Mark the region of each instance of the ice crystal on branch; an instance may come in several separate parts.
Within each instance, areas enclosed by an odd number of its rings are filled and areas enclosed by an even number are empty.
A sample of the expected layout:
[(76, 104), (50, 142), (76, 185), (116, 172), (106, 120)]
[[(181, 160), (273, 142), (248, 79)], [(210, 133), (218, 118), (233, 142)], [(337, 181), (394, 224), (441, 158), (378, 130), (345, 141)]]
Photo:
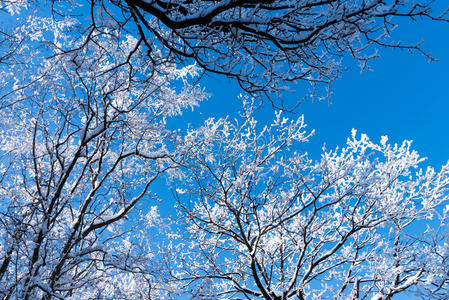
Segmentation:
[(226, 119), (208, 120), (202, 128), (191, 134), (188, 143), (199, 146), (185, 165), (181, 185), (183, 193), (178, 195), (180, 219), (188, 231), (181, 246), (183, 273), (176, 278), (187, 285), (201, 284), (207, 278), (213, 280), (216, 298), (311, 299), (333, 298), (338, 299), (390, 299), (394, 295), (407, 291), (426, 296), (445, 299), (448, 287), (447, 265), (447, 210), (443, 210), (449, 200), (449, 168), (447, 164), (438, 172), (431, 168), (424, 171), (417, 167), (423, 160), (411, 147), (411, 142), (405, 141), (399, 145), (388, 144), (385, 136), (377, 144), (364, 134), (358, 135), (354, 129), (345, 147), (337, 150), (324, 150), (319, 160), (315, 161), (293, 151), (295, 144), (305, 142), (309, 138), (302, 117), (295, 121), (286, 120), (278, 113), (270, 126), (262, 127), (256, 126), (250, 109), (240, 122), (231, 122)]
[[(154, 237), (159, 218), (150, 188), (161, 174), (176, 167), (179, 154), (174, 144), (176, 134), (166, 127), (166, 119), (181, 114), (182, 110), (195, 106), (206, 96), (200, 87), (191, 83), (199, 72), (195, 66), (178, 66), (169, 62), (153, 65), (136, 45), (140, 42), (134, 37), (113, 29), (94, 30), (89, 40), (80, 40), (72, 33), (81, 25), (76, 19), (59, 21), (44, 16), (32, 15), (10, 32), (14, 49), (13, 56), (6, 56), (0, 68), (1, 93), (0, 104), (0, 161), (2, 165), (0, 188), (0, 245), (0, 298), (32, 299), (71, 298), (75, 299), (114, 298), (138, 299), (145, 295), (160, 298), (173, 290), (163, 286), (163, 260)], [(78, 50), (67, 52), (60, 49), (68, 45)], [(148, 81), (148, 72), (154, 73)]]
[[(420, 41), (401, 42), (393, 39), (391, 33), (405, 17), (412, 20), (425, 18), (442, 21), (448, 21), (444, 13), (433, 11), (432, 2), (425, 0), (406, 1), (388, 0), (352, 0), (348, 1), (334, 0), (329, 1), (307, 0), (234, 0), (218, 1), (190, 0), (160, 0), (96, 1), (90, 0), (79, 4), (68, 1), (52, 1), (51, 12), (55, 20), (64, 21), (76, 16), (81, 24), (77, 37), (82, 42), (76, 47), (67, 43), (58, 45), (66, 53), (73, 53), (89, 45), (99, 32), (105, 33), (109, 30), (119, 31), (119, 35), (132, 34), (136, 41), (126, 52), (125, 57), (132, 58), (138, 48), (154, 66), (168, 61), (178, 64), (196, 63), (202, 70), (234, 78), (244, 90), (253, 93), (277, 93), (287, 88), (291, 82), (305, 81), (312, 84), (310, 92), (314, 97), (316, 85), (323, 83), (324, 87), (338, 77), (345, 68), (342, 61), (346, 57), (351, 57), (364, 69), (369, 67), (369, 61), (378, 56), (377, 48), (387, 47), (405, 49), (431, 57), (420, 47)], [(25, 1), (4, 1), (4, 8), (12, 13), (18, 11), (18, 7), (33, 6)], [(37, 3), (44, 12), (50, 12), (48, 4)], [(113, 66), (130, 60), (110, 62)], [(155, 73), (151, 70), (145, 75), (150, 77)]]

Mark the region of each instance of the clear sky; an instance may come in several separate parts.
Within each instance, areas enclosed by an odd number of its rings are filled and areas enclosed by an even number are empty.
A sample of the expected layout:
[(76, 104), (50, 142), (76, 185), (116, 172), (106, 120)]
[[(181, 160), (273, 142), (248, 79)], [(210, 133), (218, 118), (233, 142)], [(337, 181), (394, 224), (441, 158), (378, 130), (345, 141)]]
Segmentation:
[[(355, 64), (332, 85), (332, 96), (329, 102), (325, 101), (314, 103), (307, 101), (301, 104), (297, 110), (298, 114), (304, 114), (306, 123), (317, 132), (305, 149), (313, 155), (319, 153), (324, 142), (330, 149), (338, 145), (343, 146), (353, 127), (360, 133), (366, 133), (371, 139), (378, 141), (382, 135), (388, 135), (390, 142), (399, 142), (405, 139), (413, 139), (413, 147), (423, 156), (428, 158), (427, 163), (437, 168), (446, 162), (449, 158), (449, 24), (421, 20), (417, 22), (404, 22), (393, 34), (394, 39), (412, 43), (423, 41), (422, 47), (439, 61), (430, 63), (424, 56), (417, 54), (412, 55), (407, 51), (378, 48), (380, 57), (371, 63), (373, 71), (366, 71), (362, 74)], [(206, 76), (201, 82), (212, 95), (210, 100), (200, 105), (193, 114), (187, 113), (183, 117), (192, 119), (193, 124), (201, 112), (201, 118), (225, 116), (227, 114), (234, 114), (240, 108), (235, 96), (242, 92), (234, 81), (218, 76)], [(294, 103), (303, 96), (300, 85), (296, 93), (284, 93), (283, 98), (285, 102)], [(265, 104), (263, 116), (271, 118), (272, 112), (269, 104)]]
[[(429, 160), (421, 166), (431, 165), (437, 168), (449, 160), (449, 23), (441, 23), (419, 20), (419, 22), (405, 22), (392, 34), (395, 40), (413, 43), (423, 41), (422, 48), (430, 53), (439, 61), (431, 63), (423, 56), (416, 53), (412, 55), (406, 51), (378, 48), (380, 57), (371, 63), (372, 71), (366, 71), (362, 74), (356, 65), (348, 63), (349, 70), (342, 75), (331, 87), (332, 96), (329, 101), (315, 102), (305, 101), (296, 109), (296, 113), (304, 115), (309, 128), (315, 130), (315, 135), (302, 150), (309, 152), (313, 158), (318, 158), (324, 143), (330, 148), (344, 146), (352, 128), (357, 129), (359, 133), (364, 133), (377, 142), (383, 135), (389, 136), (391, 142), (399, 143), (406, 138), (414, 141), (413, 148)], [(211, 95), (210, 99), (191, 112), (187, 112), (178, 119), (180, 123), (191, 122), (198, 126), (200, 120), (210, 117), (222, 117), (235, 115), (240, 107), (237, 95), (242, 92), (235, 81), (216, 75), (206, 75), (200, 82)], [(173, 212), (173, 207), (164, 203), (172, 203), (169, 189), (160, 183), (154, 191), (162, 197), (162, 215)], [(304, 96), (302, 87), (305, 83), (301, 82), (296, 93), (284, 93), (283, 98), (286, 103), (294, 104)], [(261, 109), (259, 122), (270, 122), (273, 115), (272, 107), (267, 102)], [(440, 5), (448, 5), (449, 1), (439, 0)]]
[[(439, 61), (430, 63), (425, 57), (416, 53), (412, 55), (406, 51), (378, 48), (380, 56), (371, 63), (372, 69), (361, 74), (358, 67), (354, 65), (333, 84), (330, 102), (324, 101), (316, 103), (306, 102), (298, 106), (297, 113), (303, 114), (310, 129), (315, 129), (315, 135), (304, 149), (315, 158), (319, 157), (323, 143), (329, 148), (344, 146), (352, 128), (358, 129), (358, 133), (366, 133), (372, 140), (379, 141), (382, 135), (387, 135), (391, 143), (400, 143), (405, 139), (413, 140), (413, 148), (429, 159), (420, 167), (432, 166), (437, 169), (449, 159), (449, 24), (426, 21), (404, 22), (394, 33), (395, 40), (412, 43), (423, 41), (422, 48)], [(201, 119), (209, 117), (222, 117), (235, 114), (240, 107), (236, 96), (242, 91), (234, 81), (218, 76), (207, 76), (201, 81), (208, 92), (212, 94), (211, 98), (192, 113), (185, 113), (181, 118), (197, 125)], [(268, 102), (262, 109), (260, 122), (270, 122), (273, 113)], [(285, 93), (282, 98), (288, 103), (294, 103), (303, 97), (299, 87), (297, 93)], [(418, 299), (407, 295), (400, 295), (394, 299)]]

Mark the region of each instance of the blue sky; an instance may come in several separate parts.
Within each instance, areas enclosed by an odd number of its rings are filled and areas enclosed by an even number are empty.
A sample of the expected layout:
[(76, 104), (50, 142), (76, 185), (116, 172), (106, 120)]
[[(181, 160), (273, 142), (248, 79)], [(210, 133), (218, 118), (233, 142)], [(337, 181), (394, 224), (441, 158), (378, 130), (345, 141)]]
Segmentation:
[[(329, 102), (325, 101), (312, 103), (307, 101), (298, 106), (297, 113), (303, 114), (310, 129), (315, 129), (315, 135), (303, 149), (311, 154), (313, 158), (318, 158), (324, 143), (330, 148), (344, 145), (353, 127), (360, 133), (366, 133), (372, 140), (379, 141), (382, 135), (387, 135), (391, 143), (400, 143), (405, 139), (413, 140), (413, 148), (429, 159), (420, 167), (432, 166), (437, 169), (449, 160), (449, 24), (421, 20), (417, 22), (405, 22), (392, 34), (395, 40), (412, 43), (423, 41), (422, 48), (439, 61), (430, 63), (427, 58), (416, 53), (412, 55), (406, 51), (378, 48), (380, 57), (371, 63), (372, 71), (366, 71), (362, 74), (355, 64), (348, 63), (349, 70), (340, 77), (332, 86), (332, 96)], [(241, 90), (235, 81), (218, 76), (208, 75), (203, 78), (201, 83), (212, 96), (192, 113), (187, 112), (179, 119), (198, 125), (202, 119), (236, 114), (240, 107), (237, 97)], [(261, 109), (259, 122), (270, 122), (273, 115), (271, 107), (267, 102)], [(294, 103), (303, 97), (300, 85), (297, 93), (283, 93), (283, 100), (288, 103)], [(398, 296), (394, 299), (419, 299), (407, 294)], [(165, 202), (171, 196), (165, 190)]]
[[(407, 51), (378, 48), (380, 57), (371, 63), (373, 71), (365, 71), (362, 75), (357, 65), (348, 64), (349, 69), (332, 86), (331, 103), (324, 101), (312, 103), (307, 100), (298, 107), (297, 113), (305, 115), (306, 123), (317, 132), (305, 149), (313, 155), (319, 153), (324, 142), (330, 148), (344, 145), (353, 127), (360, 133), (366, 133), (371, 139), (378, 141), (382, 135), (388, 135), (390, 142), (399, 143), (406, 139), (414, 140), (413, 147), (423, 156), (428, 158), (427, 163), (437, 168), (449, 160), (449, 75), (449, 24), (421, 20), (415, 22), (405, 21), (393, 34), (393, 39), (411, 43), (423, 41), (422, 47), (439, 61), (430, 63), (427, 58), (418, 54), (411, 54)], [(235, 81), (217, 76), (206, 76), (201, 82), (212, 96), (206, 103), (202, 103), (193, 114), (185, 114), (184, 117), (194, 119), (212, 116), (216, 117), (235, 114), (240, 107), (236, 97), (241, 91)], [(300, 84), (296, 93), (283, 93), (283, 100), (289, 103), (294, 103), (303, 97)], [(262, 108), (263, 112), (260, 122), (269, 121), (272, 115), (271, 107), (268, 103)]]
[[(350, 69), (332, 85), (332, 95), (330, 102), (324, 101), (316, 103), (305, 102), (300, 105), (296, 112), (305, 115), (305, 119), (310, 129), (315, 129), (316, 134), (304, 149), (314, 156), (319, 155), (323, 142), (330, 148), (344, 145), (353, 127), (360, 133), (365, 133), (375, 140), (379, 140), (382, 135), (388, 135), (391, 142), (400, 142), (404, 139), (414, 139), (414, 147), (423, 156), (428, 157), (427, 163), (437, 168), (449, 159), (449, 77), (446, 72), (449, 68), (449, 24), (425, 21), (416, 23), (405, 22), (393, 35), (395, 39), (413, 43), (423, 40), (422, 48), (432, 53), (439, 61), (429, 64), (426, 58), (418, 54), (412, 55), (404, 51), (378, 48), (381, 57), (372, 62), (373, 72), (368, 71), (361, 74), (358, 66), (347, 64)], [(234, 115), (240, 107), (237, 96), (241, 91), (236, 82), (220, 76), (205, 76), (201, 83), (212, 96), (207, 102), (203, 103), (192, 113), (187, 113), (182, 117), (197, 123), (198, 118), (223, 117), (228, 114)], [(294, 103), (303, 97), (301, 85), (296, 93), (285, 93), (282, 98), (288, 103)], [(262, 109), (260, 122), (270, 121), (273, 113), (268, 102)], [(164, 185), (161, 194), (165, 197), (171, 197)]]

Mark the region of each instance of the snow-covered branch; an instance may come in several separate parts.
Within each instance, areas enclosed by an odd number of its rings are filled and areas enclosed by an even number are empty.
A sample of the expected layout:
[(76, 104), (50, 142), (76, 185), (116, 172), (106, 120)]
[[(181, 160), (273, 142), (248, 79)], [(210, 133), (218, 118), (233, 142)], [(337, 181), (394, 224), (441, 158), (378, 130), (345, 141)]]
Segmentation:
[(191, 286), (201, 286), (204, 277), (211, 278), (210, 297), (228, 299), (230, 294), (236, 297), (254, 297), (249, 291), (258, 291), (263, 299), (317, 299), (332, 297), (336, 299), (378, 297), (389, 299), (394, 295), (408, 291), (426, 293), (435, 287), (433, 296), (437, 297), (447, 292), (449, 277), (440, 271), (442, 265), (447, 264), (446, 242), (425, 226), (437, 230), (448, 226), (440, 215), (449, 202), (449, 173), (447, 164), (438, 172), (429, 167), (425, 172), (417, 167), (423, 160), (406, 140), (402, 145), (390, 145), (384, 136), (378, 144), (354, 130), (345, 147), (323, 152), (320, 159), (315, 161), (306, 155), (294, 151), (298, 144), (307, 141), (309, 137), (302, 118), (289, 120), (277, 114), (271, 125), (259, 126), (250, 113), (243, 113), (244, 119), (232, 122), (227, 119), (208, 120), (203, 127), (189, 134), (185, 143), (201, 145), (186, 165), (178, 191), (180, 222), (187, 227), (182, 250), (194, 262), (182, 264)]

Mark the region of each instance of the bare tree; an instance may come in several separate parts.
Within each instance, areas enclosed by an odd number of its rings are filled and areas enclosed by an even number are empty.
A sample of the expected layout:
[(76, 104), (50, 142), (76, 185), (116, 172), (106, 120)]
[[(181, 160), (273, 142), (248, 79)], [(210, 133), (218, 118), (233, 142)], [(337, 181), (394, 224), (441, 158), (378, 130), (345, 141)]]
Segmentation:
[[(408, 5), (400, 1), (215, 1), (153, 2), (89, 1), (87, 6), (67, 1), (52, 2), (52, 9), (26, 10), (33, 1), (0, 1), (0, 13), (5, 22), (0, 31), (0, 297), (7, 299), (87, 299), (106, 298), (123, 299), (164, 298), (190, 289), (196, 297), (260, 297), (279, 299), (312, 295), (319, 288), (322, 294), (385, 297), (414, 288), (437, 295), (447, 292), (447, 250), (445, 226), (434, 226), (424, 218), (439, 215), (443, 225), (448, 213), (440, 207), (447, 199), (447, 166), (441, 172), (409, 173), (420, 160), (406, 143), (402, 146), (375, 145), (366, 139), (353, 139), (342, 153), (326, 152), (317, 164), (302, 155), (288, 153), (291, 143), (307, 140), (302, 121), (289, 123), (278, 115), (274, 125), (257, 134), (256, 123), (247, 110), (241, 127), (224, 120), (212, 121), (183, 138), (169, 128), (166, 121), (207, 97), (195, 81), (204, 70), (233, 77), (249, 92), (278, 92), (286, 82), (302, 79), (312, 83), (332, 81), (342, 69), (341, 58), (348, 53), (364, 65), (372, 56), (364, 52), (373, 44), (421, 51), (419, 47), (388, 43), (395, 17), (427, 17), (443, 21), (444, 17), (433, 16), (426, 1)], [(179, 202), (191, 235), (155, 237), (163, 229), (150, 190), (162, 174), (179, 177), (182, 164), (189, 197)], [(409, 229), (422, 222), (432, 228), (419, 237)], [(386, 156), (378, 162), (368, 155), (368, 149)]]
[[(224, 1), (184, 0), (155, 0), (99, 1), (90, 0), (85, 7), (69, 1), (52, 1), (52, 17), (59, 20), (76, 19), (80, 21), (79, 38), (85, 41), (80, 47), (87, 45), (97, 32), (109, 28), (132, 34), (139, 40), (136, 47), (147, 53), (147, 58), (156, 64), (166, 60), (177, 63), (195, 63), (206, 71), (235, 78), (244, 90), (250, 92), (279, 92), (291, 82), (301, 80), (311, 83), (331, 83), (345, 67), (342, 63), (344, 57), (352, 57), (364, 70), (369, 60), (377, 56), (376, 47), (388, 47), (399, 48), (421, 53), (430, 58), (420, 47), (419, 41), (411, 41), (417, 44), (406, 44), (393, 40), (390, 35), (401, 19), (407, 18), (414, 20), (424, 18), (447, 21), (444, 11), (440, 14), (432, 11), (432, 1), (422, 0), (409, 1), (397, 0), (332, 0), (328, 1), (316, 0), (228, 0)], [(29, 1), (4, 1), (3, 6), (13, 13)], [(68, 53), (77, 50), (70, 45), (61, 45)], [(129, 56), (133, 56), (134, 50), (130, 48)], [(46, 6), (39, 2), (40, 10)]]
[(391, 40), (390, 33), (396, 25), (398, 17), (408, 17), (412, 19), (424, 17), (443, 21), (443, 16), (433, 15), (428, 1), (413, 1), (409, 3), (405, 1), (357, 0), (352, 1), (290, 0), (286, 1), (268, 0), (256, 1), (250, 0), (210, 1), (195, 0), (159, 1), (131, 0), (119, 3), (121, 11), (127, 13), (137, 26), (140, 37), (144, 39), (156, 37), (170, 52), (182, 59), (191, 57), (205, 70), (236, 78), (243, 89), (250, 92), (259, 91), (276, 91), (285, 86), (286, 82), (301, 80), (314, 83), (319, 82), (329, 83), (336, 78), (342, 69), (341, 60), (346, 55), (350, 55), (364, 67), (375, 54), (366, 50), (372, 46), (403, 48), (423, 53), (418, 45), (405, 45)]
[(181, 223), (187, 227), (177, 264), (184, 270), (172, 275), (174, 280), (185, 282), (185, 289), (192, 289), (203, 293), (198, 299), (364, 299), (391, 299), (394, 295), (408, 291), (429, 297), (447, 299), (449, 258), (448, 237), (449, 166), (445, 164), (439, 173), (430, 168), (425, 171), (415, 169), (422, 160), (407, 141), (400, 145), (388, 145), (386, 136), (378, 143), (371, 142), (364, 134), (357, 138), (355, 129), (345, 148), (323, 152), (320, 159), (314, 161), (305, 154), (294, 152), (295, 143), (307, 141), (308, 137), (302, 117), (293, 122), (277, 114), (272, 125), (258, 126), (248, 107), (238, 123), (224, 119), (207, 121), (201, 129), (191, 132), (186, 142), (201, 145), (186, 165), (182, 180), (187, 183), (177, 189)]
[[(155, 200), (148, 190), (160, 175), (176, 168), (176, 160), (182, 156), (173, 144), (173, 133), (166, 128), (167, 118), (178, 115), (185, 108), (194, 106), (205, 97), (201, 89), (190, 84), (190, 79), (198, 75), (197, 67), (189, 66), (181, 68), (169, 63), (152, 66), (136, 46), (137, 40), (118, 31), (95, 32), (90, 44), (72, 55), (59, 55), (57, 44), (69, 43), (75, 47), (81, 43), (71, 33), (71, 24), (65, 22), (57, 23), (43, 19), (29, 19), (27, 31), (17, 37), (25, 42), (15, 50), (13, 61), (0, 69), (2, 91), (0, 105), (0, 299), (101, 299), (105, 298), (124, 299), (163, 298), (168, 292), (159, 282), (163, 281), (162, 254), (155, 252), (154, 226), (159, 227)], [(145, 72), (150, 68), (157, 71), (148, 82)], [(129, 63), (109, 68), (118, 61), (127, 59)], [(127, 57), (130, 51), (136, 51), (132, 58)]]

